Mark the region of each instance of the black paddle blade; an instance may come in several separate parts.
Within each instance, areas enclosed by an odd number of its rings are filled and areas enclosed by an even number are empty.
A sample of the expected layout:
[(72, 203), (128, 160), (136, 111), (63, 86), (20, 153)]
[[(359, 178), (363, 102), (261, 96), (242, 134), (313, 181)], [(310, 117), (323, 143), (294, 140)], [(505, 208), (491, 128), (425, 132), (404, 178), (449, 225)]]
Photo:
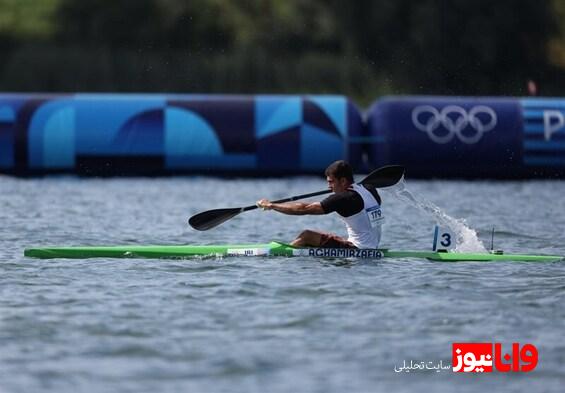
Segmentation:
[(405, 171), (405, 167), (400, 165), (389, 165), (380, 168), (371, 173), (366, 178), (361, 181), (362, 184), (370, 188), (383, 188), (392, 186), (399, 182), (404, 175)]
[(240, 208), (226, 208), (222, 209), (218, 209), (206, 211), (195, 215), (190, 218), (188, 222), (195, 230), (205, 231), (215, 227), (241, 213), (242, 209)]

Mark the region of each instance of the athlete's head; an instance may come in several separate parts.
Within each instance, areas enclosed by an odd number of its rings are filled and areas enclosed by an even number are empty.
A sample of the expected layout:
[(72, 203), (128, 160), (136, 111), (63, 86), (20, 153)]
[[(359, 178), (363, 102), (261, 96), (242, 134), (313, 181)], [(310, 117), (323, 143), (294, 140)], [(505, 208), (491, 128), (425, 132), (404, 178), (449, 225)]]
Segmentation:
[(333, 163), (326, 168), (325, 173), (329, 187), (333, 192), (342, 192), (346, 190), (354, 181), (353, 176), (353, 170), (350, 164), (343, 160), (340, 160)]

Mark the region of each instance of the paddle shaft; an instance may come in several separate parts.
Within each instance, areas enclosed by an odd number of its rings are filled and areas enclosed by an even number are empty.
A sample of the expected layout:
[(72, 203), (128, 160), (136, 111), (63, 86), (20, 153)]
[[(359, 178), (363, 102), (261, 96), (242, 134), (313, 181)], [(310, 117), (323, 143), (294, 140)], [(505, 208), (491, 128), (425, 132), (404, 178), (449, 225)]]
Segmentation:
[[(357, 184), (361, 185), (365, 185), (371, 188), (378, 188), (387, 187), (395, 184), (400, 180), (404, 173), (404, 167), (397, 165), (390, 165), (378, 169), (372, 172)], [(274, 203), (281, 203), (293, 201), (330, 193), (333, 192), (329, 189), (321, 191), (294, 196), (271, 202)], [(240, 209), (243, 211), (250, 211), (258, 207), (255, 205), (251, 205)]]
[[(283, 203), (298, 200), (316, 196), (330, 193), (332, 191), (328, 189), (329, 190), (320, 191), (312, 193), (304, 194), (290, 197), (274, 201), (271, 202), (273, 203)], [(241, 210), (242, 212), (252, 210), (258, 208), (258, 206), (256, 205), (249, 205), (251, 206), (243, 207)]]

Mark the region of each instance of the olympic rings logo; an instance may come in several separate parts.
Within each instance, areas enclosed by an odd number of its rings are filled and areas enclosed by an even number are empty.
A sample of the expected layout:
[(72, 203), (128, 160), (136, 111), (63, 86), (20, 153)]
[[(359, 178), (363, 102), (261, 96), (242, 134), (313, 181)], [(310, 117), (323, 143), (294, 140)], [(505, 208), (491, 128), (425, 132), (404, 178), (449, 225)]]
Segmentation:
[(422, 105), (415, 107), (412, 111), (412, 122), (416, 128), (427, 133), (431, 140), (439, 144), (445, 144), (449, 142), (456, 136), (462, 142), (468, 144), (475, 144), (482, 138), (485, 133), (495, 128), (497, 124), (497, 116), (495, 111), (491, 108), (487, 106), (481, 105), (476, 106), (467, 111), (460, 106), (454, 105), (445, 106), (441, 111), (430, 105)]

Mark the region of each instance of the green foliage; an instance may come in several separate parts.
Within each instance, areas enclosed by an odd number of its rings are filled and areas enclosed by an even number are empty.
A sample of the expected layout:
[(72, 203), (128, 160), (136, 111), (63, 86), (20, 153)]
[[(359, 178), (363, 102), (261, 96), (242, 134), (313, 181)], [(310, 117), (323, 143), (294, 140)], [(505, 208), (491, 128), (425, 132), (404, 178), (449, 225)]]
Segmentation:
[(57, 27), (57, 38), (59, 42), (96, 46), (101, 45), (112, 47), (126, 47), (134, 45), (142, 45), (150, 47), (162, 36), (163, 27), (160, 22), (160, 11), (154, 0), (83, 0), (79, 1), (73, 0), (62, 0), (56, 14)]
[(49, 38), (53, 32), (53, 15), (59, 4), (60, 0), (0, 0), (0, 34), (33, 39)]
[(549, 1), (513, 0), (418, 0), (376, 1), (364, 0), (352, 2), (347, 13), (336, 13), (356, 50), (377, 66), (393, 71), (399, 79), (397, 84), (409, 88), (435, 93), (483, 93), (490, 94), (505, 93), (505, 85), (513, 79), (524, 80), (529, 76), (540, 78), (547, 67), (546, 41), (557, 31)]
[(561, 91), (565, 85), (563, 69), (565, 65), (565, 7), (562, 0), (241, 0), (0, 0), (0, 50), (5, 60), (0, 65), (0, 89), (9, 90), (171, 91), (239, 93), (286, 92), (343, 93), (366, 103), (380, 94), (391, 93), (525, 95), (526, 79), (535, 79), (545, 95)]

